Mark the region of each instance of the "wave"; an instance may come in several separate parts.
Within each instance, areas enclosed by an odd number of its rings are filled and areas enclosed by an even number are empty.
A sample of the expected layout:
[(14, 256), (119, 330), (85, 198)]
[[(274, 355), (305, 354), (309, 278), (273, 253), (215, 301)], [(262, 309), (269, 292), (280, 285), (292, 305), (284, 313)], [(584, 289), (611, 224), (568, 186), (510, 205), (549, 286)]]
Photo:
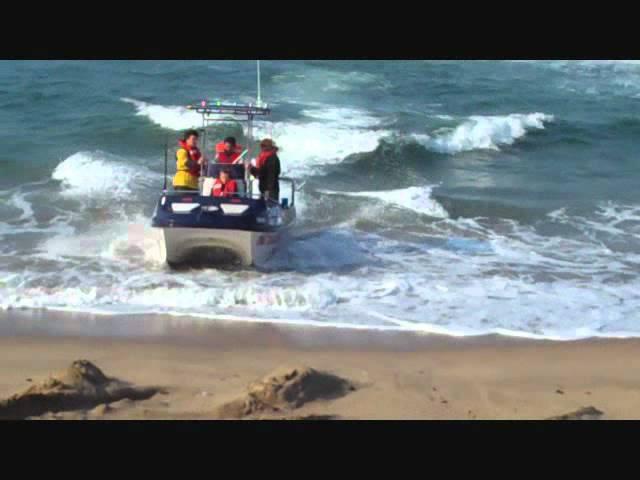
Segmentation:
[(547, 215), (550, 221), (570, 227), (581, 234), (583, 238), (598, 242), (611, 251), (622, 249), (628, 250), (630, 261), (633, 257), (640, 258), (634, 252), (640, 249), (640, 205), (619, 204), (612, 202), (605, 202), (598, 205), (595, 211), (590, 215), (569, 214), (566, 208), (553, 211)]
[(554, 116), (541, 113), (531, 113), (529, 114), (512, 114), (504, 116), (473, 116), (451, 131), (447, 131), (433, 136), (425, 134), (414, 134), (410, 136), (428, 149), (438, 153), (454, 154), (466, 151), (485, 149), (498, 150), (501, 145), (511, 145), (517, 140), (525, 136), (529, 129), (541, 130), (545, 128), (545, 124), (554, 120)]
[(33, 222), (33, 215), (34, 217), (33, 205), (28, 201), (24, 192), (20, 192), (18, 191), (11, 195), (7, 201), (8, 205), (20, 211), (21, 212), (20, 216), (15, 220), (20, 221), (28, 221), (31, 225)]
[(433, 189), (432, 185), (423, 187), (411, 187), (400, 189), (384, 191), (342, 192), (327, 190), (318, 190), (321, 194), (338, 195), (353, 197), (369, 198), (399, 207), (415, 211), (415, 212), (437, 218), (447, 218), (449, 213), (435, 200), (431, 197)]
[[(637, 337), (640, 302), (638, 278), (639, 255), (615, 248), (621, 234), (632, 238), (640, 236), (640, 206), (604, 204), (592, 215), (576, 215), (564, 210), (550, 213), (543, 225), (523, 225), (514, 220), (490, 218), (444, 218), (411, 227), (411, 242), (396, 235), (353, 234), (347, 230), (297, 239), (290, 250), (296, 254), (294, 271), (232, 273), (208, 270), (176, 274), (137, 261), (123, 269), (119, 262), (140, 254), (145, 247), (144, 232), (109, 234), (94, 230), (94, 239), (104, 235), (101, 245), (108, 250), (91, 258), (59, 259), (61, 269), (50, 268), (47, 273), (29, 271), (0, 272), (0, 308), (49, 308), (109, 314), (161, 313), (213, 319), (225, 318), (347, 328), (402, 330), (464, 336), (491, 334), (560, 340), (594, 337)], [(575, 229), (576, 236), (562, 230), (564, 236), (550, 234), (550, 228)], [(87, 246), (68, 241), (66, 255)], [(357, 196), (380, 196), (381, 192), (355, 192)], [(382, 192), (382, 198), (397, 198), (397, 193)], [(354, 268), (349, 274), (339, 271), (341, 267)], [(340, 260), (339, 265), (325, 263)]]
[(100, 151), (84, 151), (75, 153), (57, 165), (52, 174), (53, 179), (61, 182), (63, 189), (62, 195), (98, 198), (120, 198), (131, 195), (135, 186), (148, 186), (157, 181), (161, 180), (162, 175), (140, 168), (139, 160), (134, 164), (121, 157)]
[(280, 156), (284, 175), (301, 176), (310, 175), (318, 172), (324, 167), (340, 163), (348, 156), (357, 153), (374, 151), (380, 140), (391, 132), (381, 130), (371, 130), (363, 128), (352, 128), (339, 124), (319, 122), (300, 123), (290, 122), (277, 122), (270, 126), (257, 125), (256, 131), (259, 136), (274, 138), (281, 149)]
[(137, 273), (99, 287), (95, 285), (95, 280), (86, 286), (63, 286), (51, 287), (39, 286), (16, 288), (12, 285), (19, 281), (24, 283), (24, 278), (13, 279), (9, 276), (0, 277), (0, 309), (21, 308), (70, 308), (98, 310), (115, 313), (125, 305), (129, 313), (168, 313), (172, 311), (190, 312), (194, 314), (201, 314), (216, 309), (218, 314), (237, 307), (249, 310), (267, 308), (272, 311), (304, 311), (312, 309), (320, 309), (335, 302), (335, 295), (331, 289), (326, 289), (319, 285), (307, 285), (303, 288), (293, 286), (285, 287), (264, 285), (260, 282), (248, 282), (234, 284), (220, 272), (205, 271), (204, 273), (218, 277), (217, 285), (207, 287), (189, 280), (171, 279), (163, 273)]
[(58, 164), (52, 174), (52, 178), (60, 182), (59, 201), (54, 206), (59, 212), (57, 217), (49, 222), (56, 227), (47, 229), (52, 234), (39, 243), (37, 250), (40, 257), (52, 260), (96, 258), (119, 262), (123, 261), (135, 264), (159, 264), (157, 251), (151, 248), (154, 244), (148, 230), (142, 231), (149, 223), (149, 217), (142, 214), (144, 209), (153, 203), (161, 187), (162, 175), (139, 167), (143, 162), (138, 159), (133, 161), (105, 152), (77, 152)]
[(279, 97), (308, 99), (310, 95), (333, 94), (342, 94), (365, 87), (371, 91), (386, 91), (393, 85), (381, 76), (371, 73), (359, 71), (341, 72), (320, 68), (315, 68), (306, 66), (304, 73), (290, 72), (278, 74), (272, 77), (272, 93)]
[(367, 112), (359, 109), (340, 107), (324, 107), (326, 108), (306, 109), (301, 112), (304, 116), (318, 120), (329, 121), (342, 127), (349, 127), (362, 128), (378, 126), (382, 124), (382, 119), (374, 116)]
[(109, 219), (104, 222), (87, 223), (81, 222), (79, 228), (75, 228), (69, 225), (64, 229), (59, 230), (56, 234), (45, 239), (38, 247), (39, 257), (50, 260), (61, 261), (76, 261), (82, 263), (89, 259), (104, 261), (108, 270), (117, 263), (125, 263), (131, 266), (143, 266), (152, 270), (163, 267), (165, 258), (159, 244), (160, 236), (160, 231), (149, 227), (149, 219), (140, 214), (135, 214), (130, 218), (124, 215)]
[[(380, 139), (391, 133), (387, 130), (371, 129), (383, 122), (366, 111), (356, 109), (328, 107), (304, 110), (303, 115), (314, 120), (307, 122), (271, 122), (255, 121), (254, 136), (274, 138), (281, 149), (281, 157), (283, 175), (303, 175), (315, 172), (318, 167), (338, 163), (351, 154), (370, 151), (376, 148)], [(201, 115), (181, 107), (167, 107), (150, 104), (136, 100), (123, 98), (122, 100), (135, 105), (139, 115), (145, 116), (152, 122), (165, 128), (180, 130), (201, 124)]]
[[(593, 285), (565, 280), (544, 283), (496, 274), (477, 275), (488, 265), (466, 259), (440, 249), (427, 257), (434, 265), (430, 271), (407, 273), (409, 265), (425, 258), (406, 259), (405, 272), (394, 271), (390, 265), (384, 272), (363, 269), (358, 276), (320, 274), (282, 285), (282, 278), (268, 285), (264, 280), (238, 282), (217, 272), (207, 271), (197, 280), (176, 278), (161, 274), (137, 273), (116, 278), (82, 275), (85, 285), (15, 287), (16, 283), (25, 283), (24, 278), (13, 279), (0, 273), (0, 309), (22, 308), (63, 310), (116, 315), (161, 314), (195, 317), (214, 320), (223, 317), (248, 321), (366, 329), (397, 330), (435, 333), (453, 336), (472, 336), (494, 334), (516, 337), (557, 340), (572, 340), (596, 337), (640, 337), (637, 325), (638, 300), (634, 296), (639, 283), (631, 283), (623, 288), (600, 283)], [(206, 274), (210, 277), (208, 286), (203, 280)]]
[(637, 78), (640, 70), (640, 62), (636, 60), (590, 60), (582, 61), (572, 60), (570, 61), (534, 61), (529, 63), (561, 74), (559, 78), (550, 81), (550, 85), (565, 91), (577, 94), (600, 97), (614, 97), (618, 96), (638, 98), (640, 89), (640, 83)]
[(200, 114), (181, 106), (166, 106), (156, 105), (129, 98), (123, 97), (121, 101), (134, 105), (138, 116), (143, 116), (148, 118), (156, 124), (166, 129), (181, 130), (201, 126), (202, 122), (202, 118)]

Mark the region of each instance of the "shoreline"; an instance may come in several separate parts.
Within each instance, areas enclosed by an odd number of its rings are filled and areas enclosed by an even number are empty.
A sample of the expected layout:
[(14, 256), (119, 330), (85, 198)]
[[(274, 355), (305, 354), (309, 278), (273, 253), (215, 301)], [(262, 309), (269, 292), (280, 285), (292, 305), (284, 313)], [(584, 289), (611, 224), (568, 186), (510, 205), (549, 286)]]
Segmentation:
[(83, 408), (48, 414), (41, 418), (86, 419), (214, 419), (218, 406), (246, 394), (248, 386), (278, 368), (305, 366), (339, 376), (355, 385), (354, 390), (340, 398), (312, 401), (298, 408), (277, 413), (250, 415), (246, 418), (421, 419), (545, 419), (592, 406), (606, 419), (640, 418), (640, 382), (634, 374), (640, 339), (596, 339), (562, 342), (493, 336), (459, 338), (406, 332), (383, 332), (207, 320), (162, 316), (96, 316), (46, 311), (0, 312), (0, 347), (4, 354), (0, 364), (0, 399), (5, 399), (68, 367), (75, 360), (87, 359), (109, 375), (138, 386), (158, 386), (162, 393), (141, 401), (107, 402), (98, 410)]
[[(640, 340), (640, 336), (629, 332), (612, 332), (608, 335), (588, 335), (572, 338), (507, 330), (484, 333), (456, 333), (440, 326), (428, 324), (424, 329), (380, 327), (363, 324), (343, 324), (296, 320), (241, 317), (229, 315), (205, 316), (196, 314), (158, 313), (110, 313), (79, 311), (62, 309), (29, 308), (0, 310), (0, 336), (7, 334), (23, 334), (39, 331), (49, 335), (58, 335), (65, 331), (84, 336), (104, 335), (129, 336), (147, 336), (156, 334), (160, 331), (171, 330), (174, 334), (178, 327), (196, 326), (200, 328), (223, 326), (234, 327), (238, 326), (295, 331), (332, 331), (334, 339), (339, 331), (341, 337), (354, 338), (369, 337), (382, 338), (390, 336), (403, 337), (407, 339), (430, 337), (457, 342), (476, 342), (481, 344), (488, 342), (541, 342), (564, 343), (621, 340)], [(189, 329), (181, 328), (183, 332)], [(49, 320), (56, 319), (56, 323)]]
[(585, 342), (610, 340), (597, 338), (582, 340), (570, 340), (560, 341), (522, 337), (514, 337), (496, 334), (468, 336), (455, 336), (430, 332), (391, 330), (380, 330), (372, 328), (341, 328), (333, 326), (302, 325), (261, 321), (200, 318), (196, 316), (179, 316), (158, 314), (108, 315), (49, 310), (15, 310), (0, 312), (0, 337), (21, 336), (132, 339), (147, 343), (152, 342), (190, 344), (210, 344), (222, 338), (248, 346), (285, 346), (289, 348), (340, 348), (352, 350), (361, 348), (400, 351), (412, 351), (427, 348), (463, 348), (467, 346)]

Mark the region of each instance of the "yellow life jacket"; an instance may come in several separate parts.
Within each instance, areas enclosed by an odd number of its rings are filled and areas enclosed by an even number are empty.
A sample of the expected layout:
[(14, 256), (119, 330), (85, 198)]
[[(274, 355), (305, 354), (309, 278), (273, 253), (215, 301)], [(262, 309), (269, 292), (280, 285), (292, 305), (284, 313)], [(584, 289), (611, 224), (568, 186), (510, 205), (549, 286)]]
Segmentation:
[(176, 175), (174, 176), (173, 183), (174, 188), (179, 187), (197, 190), (198, 188), (198, 180), (200, 176), (200, 167), (197, 162), (201, 156), (200, 151), (196, 148), (190, 150), (184, 142), (180, 142), (180, 147), (176, 154)]

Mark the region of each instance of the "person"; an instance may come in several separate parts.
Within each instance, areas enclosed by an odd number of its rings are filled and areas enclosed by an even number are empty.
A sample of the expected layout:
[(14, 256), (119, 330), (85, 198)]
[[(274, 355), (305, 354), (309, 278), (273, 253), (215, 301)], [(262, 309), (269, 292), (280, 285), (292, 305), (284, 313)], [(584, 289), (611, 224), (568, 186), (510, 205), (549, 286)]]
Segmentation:
[(177, 164), (176, 165), (176, 175), (174, 176), (173, 183), (174, 190), (198, 190), (200, 173), (204, 159), (197, 145), (199, 135), (196, 130), (187, 130), (184, 135), (182, 140), (179, 141), (179, 148), (176, 153)]
[(216, 145), (216, 158), (218, 163), (223, 164), (233, 164), (240, 156), (242, 152), (242, 146), (238, 145), (234, 137), (227, 137), (221, 142)]
[(263, 139), (260, 144), (261, 152), (257, 158), (255, 167), (251, 167), (251, 174), (259, 180), (259, 189), (263, 197), (278, 202), (279, 200), (279, 189), (280, 161), (277, 155), (279, 149), (271, 139)]
[(232, 196), (237, 193), (238, 189), (235, 180), (230, 179), (230, 170), (227, 168), (223, 168), (220, 172), (219, 177), (215, 181), (212, 190), (212, 196), (217, 197), (223, 197), (227, 198)]

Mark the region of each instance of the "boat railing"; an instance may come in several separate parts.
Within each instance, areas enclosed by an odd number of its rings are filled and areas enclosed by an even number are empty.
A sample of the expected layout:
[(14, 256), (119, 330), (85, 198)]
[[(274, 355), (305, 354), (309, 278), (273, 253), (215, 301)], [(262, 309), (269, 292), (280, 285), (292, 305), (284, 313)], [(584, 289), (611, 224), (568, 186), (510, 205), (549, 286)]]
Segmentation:
[[(280, 177), (279, 180), (281, 188), (281, 194), (278, 202), (267, 199), (267, 201), (278, 204), (283, 208), (290, 208), (295, 206), (296, 183), (294, 179), (287, 177)], [(199, 188), (191, 190), (165, 190), (165, 194), (176, 195), (192, 195), (210, 197), (210, 193), (205, 194), (204, 189), (208, 189), (212, 188), (212, 184), (216, 177), (201, 177)], [(257, 188), (251, 189), (246, 187), (240, 192), (229, 194), (228, 198), (248, 198), (256, 200), (263, 198), (263, 195), (259, 192)], [(288, 183), (290, 187), (289, 192), (289, 196), (282, 196), (282, 183)], [(237, 178), (238, 181), (244, 182), (244, 178)], [(252, 181), (257, 183), (257, 178)]]
[[(290, 184), (290, 197), (289, 199), (281, 197), (280, 202), (284, 208), (291, 207), (295, 206), (295, 202), (296, 184), (294, 179), (287, 177), (280, 177), (279, 179), (281, 187), (283, 182)], [(287, 200), (287, 202), (283, 204), (283, 200)]]

